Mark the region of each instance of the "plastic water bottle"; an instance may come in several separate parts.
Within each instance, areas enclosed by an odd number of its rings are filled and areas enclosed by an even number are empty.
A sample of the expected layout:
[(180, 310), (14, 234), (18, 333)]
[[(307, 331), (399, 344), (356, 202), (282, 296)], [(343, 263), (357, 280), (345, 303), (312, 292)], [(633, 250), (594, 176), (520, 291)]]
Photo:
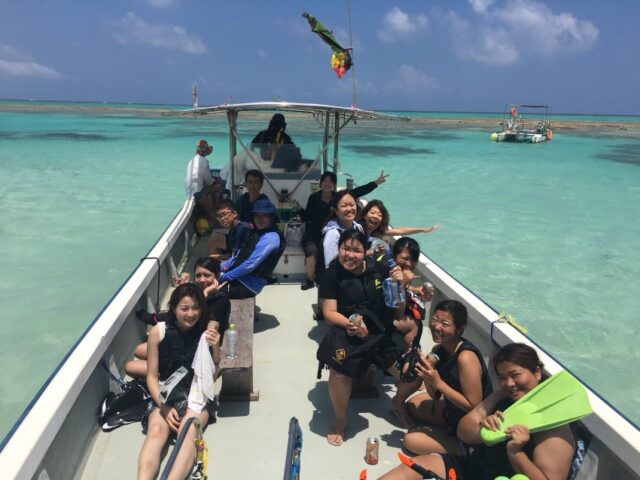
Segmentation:
[[(405, 301), (405, 295), (402, 287), (400, 283), (388, 277), (383, 282), (383, 290), (385, 303), (388, 307), (393, 308)], [(393, 258), (390, 251), (387, 250), (386, 255), (389, 269), (395, 268), (396, 263)]]
[(229, 359), (237, 359), (238, 357), (237, 349), (238, 339), (238, 332), (236, 328), (235, 324), (230, 324), (226, 337), (227, 345), (227, 353), (226, 357)]

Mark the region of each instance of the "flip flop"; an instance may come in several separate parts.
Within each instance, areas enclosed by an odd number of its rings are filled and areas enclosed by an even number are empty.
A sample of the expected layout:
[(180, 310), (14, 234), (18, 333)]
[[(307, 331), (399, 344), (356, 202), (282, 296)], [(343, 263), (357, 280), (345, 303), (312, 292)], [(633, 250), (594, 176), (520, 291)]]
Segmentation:
[(326, 439), (327, 437), (327, 441), (330, 445), (337, 446), (341, 446), (343, 443), (343, 435), (339, 433), (328, 433)]
[(326, 436), (327, 440), (328, 443), (334, 446), (340, 446), (342, 445), (344, 440), (343, 437), (344, 433), (344, 429), (340, 432), (338, 432), (332, 425), (332, 427), (330, 431)]

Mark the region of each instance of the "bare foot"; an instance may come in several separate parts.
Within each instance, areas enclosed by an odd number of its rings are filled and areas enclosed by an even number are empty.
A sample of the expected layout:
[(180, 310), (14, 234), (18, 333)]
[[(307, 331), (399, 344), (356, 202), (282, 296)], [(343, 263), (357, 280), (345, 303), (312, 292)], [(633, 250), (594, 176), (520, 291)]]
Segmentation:
[(346, 425), (343, 425), (335, 423), (330, 429), (330, 431), (327, 435), (327, 439), (328, 443), (334, 446), (341, 446), (343, 442), (343, 437)]

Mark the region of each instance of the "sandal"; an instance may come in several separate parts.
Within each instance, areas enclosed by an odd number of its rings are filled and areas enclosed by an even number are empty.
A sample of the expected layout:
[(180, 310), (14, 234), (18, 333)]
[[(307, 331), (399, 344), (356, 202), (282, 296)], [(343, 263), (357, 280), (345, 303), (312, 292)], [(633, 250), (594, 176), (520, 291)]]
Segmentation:
[(302, 283), (301, 288), (303, 290), (307, 290), (315, 287), (315, 284), (313, 280), (309, 280), (307, 279), (306, 281)]
[(345, 429), (340, 429), (336, 428), (332, 425), (330, 431), (326, 436), (328, 444), (335, 446), (342, 446), (344, 439), (343, 437)]

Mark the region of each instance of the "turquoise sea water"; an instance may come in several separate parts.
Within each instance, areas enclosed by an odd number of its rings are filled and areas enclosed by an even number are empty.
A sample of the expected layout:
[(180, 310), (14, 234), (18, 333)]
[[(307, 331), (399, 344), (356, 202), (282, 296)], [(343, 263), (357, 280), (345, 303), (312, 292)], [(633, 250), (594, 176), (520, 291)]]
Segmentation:
[[(394, 226), (442, 224), (440, 231), (416, 236), (425, 252), (497, 310), (510, 312), (527, 328), (534, 339), (635, 422), (640, 422), (640, 385), (632, 380), (640, 360), (636, 315), (640, 308), (640, 249), (640, 139), (556, 133), (552, 142), (539, 145), (495, 144), (488, 140), (489, 131), (440, 129), (409, 123), (375, 126), (365, 123), (347, 129), (342, 140), (341, 169), (361, 183), (374, 179), (382, 169), (392, 175), (370, 198), (381, 198), (391, 211)], [(2, 306), (0, 352), (3, 380), (0, 393), (0, 437), (4, 436), (46, 378), (160, 234), (184, 201), (183, 180), (185, 167), (198, 138), (206, 138), (214, 145), (213, 166), (221, 166), (228, 154), (226, 121), (105, 113), (5, 113), (0, 105), (0, 302)], [(317, 144), (311, 144), (310, 134), (318, 131), (315, 125), (289, 122), (288, 131), (305, 152), (317, 153)], [(263, 125), (255, 122), (246, 126), (245, 143)], [(610, 121), (639, 122), (639, 117), (606, 117)], [(412, 116), (452, 116), (448, 114), (423, 114), (412, 112)], [(566, 120), (603, 117), (562, 116)], [(483, 116), (457, 113), (460, 118)]]

